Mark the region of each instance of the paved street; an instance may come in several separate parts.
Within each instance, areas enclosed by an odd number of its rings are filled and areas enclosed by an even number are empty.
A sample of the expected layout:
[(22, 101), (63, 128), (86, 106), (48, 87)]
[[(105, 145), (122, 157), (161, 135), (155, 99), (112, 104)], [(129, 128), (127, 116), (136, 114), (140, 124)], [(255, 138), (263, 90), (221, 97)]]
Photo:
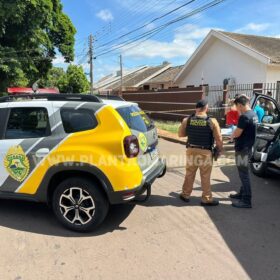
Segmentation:
[(279, 279), (280, 267), (280, 218), (280, 185), (278, 176), (267, 179), (253, 178), (254, 209), (233, 209), (227, 194), (238, 189), (239, 182), (236, 170), (231, 161), (225, 166), (216, 165), (213, 175), (213, 186), (214, 196), (220, 200), (221, 206), (207, 209), (199, 206), (201, 192), (198, 177), (190, 204), (185, 204), (177, 198), (184, 178), (184, 156), (178, 160), (178, 155), (184, 155), (185, 147), (181, 145), (160, 140), (161, 154), (166, 156), (169, 164), (168, 172), (164, 178), (157, 180), (153, 187), (152, 196), (147, 203), (136, 205), (130, 204), (112, 207), (107, 219), (98, 231), (90, 234), (77, 234), (63, 229), (46, 206), (38, 204), (15, 201), (0, 201), (0, 236), (1, 258), (0, 279), (150, 279), (227, 279)]

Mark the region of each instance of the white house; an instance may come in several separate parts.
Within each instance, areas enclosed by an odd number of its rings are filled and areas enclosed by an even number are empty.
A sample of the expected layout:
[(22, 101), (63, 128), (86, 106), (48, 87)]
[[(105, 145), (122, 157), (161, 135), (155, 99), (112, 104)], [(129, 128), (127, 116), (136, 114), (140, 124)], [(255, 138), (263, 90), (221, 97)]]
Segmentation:
[(187, 62), (183, 68), (175, 78), (174, 82), (181, 87), (184, 87), (192, 85), (197, 86), (204, 84), (211, 86), (218, 85), (222, 85), (225, 79), (229, 79), (230, 84), (268, 83), (280, 83), (280, 39), (269, 37), (248, 35), (211, 30), (207, 36)]

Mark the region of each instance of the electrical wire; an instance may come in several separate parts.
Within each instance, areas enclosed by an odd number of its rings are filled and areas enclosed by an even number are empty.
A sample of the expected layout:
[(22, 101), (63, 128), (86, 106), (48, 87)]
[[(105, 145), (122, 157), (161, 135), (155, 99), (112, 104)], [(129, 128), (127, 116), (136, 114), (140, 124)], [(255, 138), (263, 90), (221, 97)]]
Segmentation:
[[(123, 20), (120, 25), (119, 23), (115, 28), (114, 26), (112, 27), (116, 29), (118, 26), (118, 30), (121, 30), (123, 26), (127, 26), (128, 24), (131, 28), (132, 27), (136, 25), (136, 23), (142, 24), (143, 21), (145, 23), (150, 17), (150, 15), (145, 17), (143, 17), (143, 11), (147, 11), (147, 9), (150, 5), (151, 4), (142, 6), (142, 9), (137, 9), (134, 7), (135, 11), (136, 10), (138, 11), (132, 15), (131, 14), (124, 18), (128, 18), (129, 19), (125, 21)], [(167, 6), (168, 7), (177, 1), (179, 0), (173, 0), (166, 5), (165, 3), (160, 10), (163, 11), (167, 10)], [(107, 36), (105, 36), (109, 34), (108, 31), (106, 35), (105, 33), (104, 36), (99, 37), (98, 40), (99, 42), (103, 41), (101, 40), (108, 37)], [(162, 0), (157, 0), (154, 4), (153, 6), (155, 6), (162, 2)], [(131, 21), (131, 17), (133, 16), (134, 19), (132, 23)], [(135, 20), (135, 18), (141, 20)], [(136, 15), (140, 14), (139, 15), (139, 16)], [(98, 44), (97, 45), (99, 48)], [(166, 8), (163, 8), (164, 7)]]
[(205, 5), (201, 6), (201, 7), (190, 12), (183, 16), (179, 17), (176, 18), (162, 25), (142, 34), (136, 36), (127, 40), (108, 50), (96, 55), (95, 58), (96, 58), (111, 52), (115, 50), (123, 48), (123, 47), (131, 44), (147, 36), (150, 38), (160, 32), (164, 29), (173, 24), (181, 21), (194, 15), (202, 12), (223, 2), (227, 0), (214, 0)]
[(197, 0), (191, 0), (186, 3), (160, 16), (155, 18), (147, 23), (122, 35), (103, 44), (96, 48), (97, 49), (101, 47), (105, 46), (113, 42), (122, 38), (135, 32), (142, 29), (159, 20), (179, 10), (196, 1)]

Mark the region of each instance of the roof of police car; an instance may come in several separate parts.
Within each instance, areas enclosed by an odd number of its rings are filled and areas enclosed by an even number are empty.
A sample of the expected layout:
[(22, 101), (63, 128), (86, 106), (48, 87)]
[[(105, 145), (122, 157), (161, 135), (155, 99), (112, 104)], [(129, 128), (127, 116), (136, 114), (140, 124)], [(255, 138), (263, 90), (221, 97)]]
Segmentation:
[(7, 106), (7, 102), (16, 104), (23, 103), (24, 103), (24, 107), (28, 106), (28, 104), (41, 103), (42, 101), (49, 102), (53, 102), (57, 104), (62, 103), (60, 104), (65, 104), (65, 102), (69, 103), (73, 102), (78, 103), (90, 103), (92, 102), (96, 104), (97, 103), (108, 105), (110, 105), (114, 108), (124, 107), (126, 106), (137, 105), (137, 103), (125, 101), (126, 100), (118, 100), (102, 98), (98, 97), (99, 99), (99, 103), (96, 99), (96, 101), (84, 100), (74, 100), (76, 99), (70, 100), (49, 100), (43, 96), (41, 98), (37, 94), (36, 99), (29, 99), (27, 95), (21, 99), (21, 97), (19, 96), (16, 97), (20, 99), (14, 99), (13, 101), (12, 96), (10, 100), (8, 99), (3, 102), (0, 102), (0, 108), (4, 108)]
[(109, 105), (110, 105), (115, 108), (117, 108), (126, 106), (131, 105), (136, 105), (137, 103), (125, 101), (113, 100), (102, 100), (104, 104)]

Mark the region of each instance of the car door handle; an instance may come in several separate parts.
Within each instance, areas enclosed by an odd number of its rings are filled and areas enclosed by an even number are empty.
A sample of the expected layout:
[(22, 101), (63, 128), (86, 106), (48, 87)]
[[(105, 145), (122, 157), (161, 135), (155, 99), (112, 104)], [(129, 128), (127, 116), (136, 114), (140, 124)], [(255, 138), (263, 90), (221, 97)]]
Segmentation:
[(42, 148), (38, 150), (37, 150), (35, 154), (37, 158), (38, 157), (41, 158), (47, 156), (49, 154), (50, 150), (47, 148)]

